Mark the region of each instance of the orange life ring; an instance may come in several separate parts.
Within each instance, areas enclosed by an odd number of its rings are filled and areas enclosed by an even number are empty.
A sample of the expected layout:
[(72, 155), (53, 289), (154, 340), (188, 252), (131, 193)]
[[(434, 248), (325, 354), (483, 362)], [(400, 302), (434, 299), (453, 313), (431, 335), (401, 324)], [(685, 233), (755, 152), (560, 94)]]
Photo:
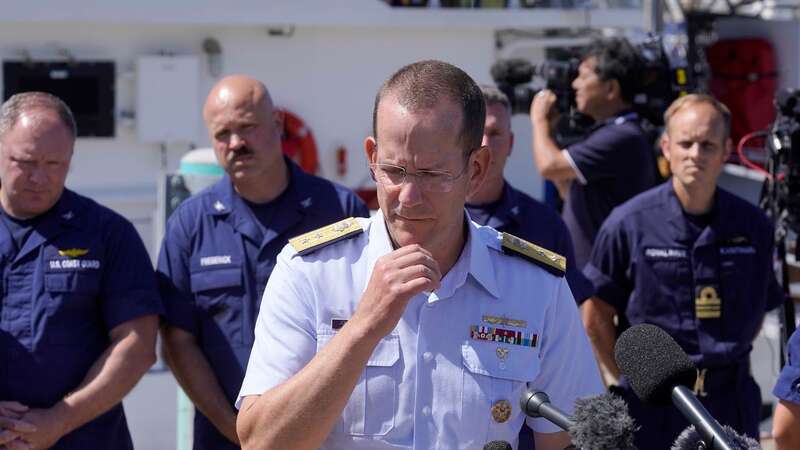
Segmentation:
[(294, 161), (307, 173), (316, 174), (319, 169), (319, 163), (316, 143), (313, 134), (300, 117), (293, 113), (285, 109), (281, 109), (283, 116), (283, 128), (282, 147), (283, 153), (290, 157)]

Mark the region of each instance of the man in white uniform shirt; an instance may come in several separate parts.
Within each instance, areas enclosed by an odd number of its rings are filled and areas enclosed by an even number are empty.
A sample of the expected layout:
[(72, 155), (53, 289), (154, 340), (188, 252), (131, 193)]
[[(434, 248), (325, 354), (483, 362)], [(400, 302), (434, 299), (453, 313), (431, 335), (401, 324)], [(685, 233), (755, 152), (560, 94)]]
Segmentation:
[[(486, 108), (481, 91), (468, 75), (452, 65), (436, 61), (424, 61), (405, 66), (384, 83), (376, 97), (372, 136), (365, 139), (365, 149), (377, 186), (380, 212), (371, 219), (349, 219), (291, 240), (281, 253), (266, 288), (256, 326), (256, 340), (239, 397), (238, 435), (246, 448), (341, 449), (476, 449), (493, 440), (504, 440), (515, 446), (524, 419), (518, 402), (526, 387), (547, 392), (555, 406), (570, 413), (576, 398), (602, 393), (598, 371), (572, 295), (563, 276), (564, 258), (468, 220), (464, 210), (465, 199), (483, 181), (492, 156), (481, 143)], [(561, 450), (570, 443), (568, 435), (542, 419), (529, 419), (539, 450)]]

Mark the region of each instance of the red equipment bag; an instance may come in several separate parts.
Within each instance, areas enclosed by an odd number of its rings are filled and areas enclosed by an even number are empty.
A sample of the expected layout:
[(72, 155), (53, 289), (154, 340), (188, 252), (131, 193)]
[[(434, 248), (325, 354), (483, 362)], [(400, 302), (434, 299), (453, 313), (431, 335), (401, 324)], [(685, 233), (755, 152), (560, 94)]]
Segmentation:
[(729, 108), (732, 114), (731, 135), (735, 146), (743, 136), (753, 131), (766, 129), (775, 117), (773, 101), (777, 85), (777, 65), (772, 46), (768, 40), (758, 38), (720, 40), (707, 49), (707, 58), (711, 71), (710, 90), (712, 94)]

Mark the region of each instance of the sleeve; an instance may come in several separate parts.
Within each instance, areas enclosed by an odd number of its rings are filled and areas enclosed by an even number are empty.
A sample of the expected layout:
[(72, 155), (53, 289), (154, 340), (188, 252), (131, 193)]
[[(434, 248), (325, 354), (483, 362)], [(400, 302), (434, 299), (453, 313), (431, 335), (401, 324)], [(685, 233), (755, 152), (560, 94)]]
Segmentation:
[(238, 409), (243, 398), (252, 395), (259, 395), (285, 381), (298, 372), (315, 356), (317, 349), (315, 319), (316, 314), (313, 305), (313, 291), (304, 274), (292, 268), (289, 260), (293, 253), (287, 245), (279, 255), (274, 269), (266, 285), (255, 327), (255, 339), (240, 392), (235, 403)]
[[(578, 173), (578, 177), (584, 185), (602, 179), (616, 178), (625, 167), (628, 159), (626, 149), (630, 145), (626, 141), (625, 134), (616, 126), (610, 125), (598, 129), (584, 140), (571, 145), (565, 150), (571, 163)], [(640, 148), (637, 144), (635, 148)]]
[(165, 306), (165, 322), (173, 326), (179, 327), (193, 334), (197, 335), (199, 331), (199, 324), (197, 307), (191, 290), (189, 237), (180, 220), (180, 210), (168, 221), (167, 230), (160, 249), (157, 266), (158, 287)]
[[(574, 300), (565, 281), (562, 277), (556, 290), (556, 298), (551, 307), (545, 313), (545, 324), (542, 333), (542, 350), (539, 376), (531, 384), (532, 388), (543, 391), (548, 394), (553, 405), (571, 416), (574, 411), (574, 403), (576, 399), (602, 394), (604, 390), (597, 365)], [(533, 431), (547, 433), (561, 431), (557, 426), (542, 418), (529, 418), (525, 419)]]
[(601, 299), (615, 308), (619, 312), (625, 311), (630, 293), (632, 289), (628, 275), (630, 264), (630, 250), (626, 233), (624, 228), (619, 221), (607, 220), (599, 231), (594, 244), (590, 260), (584, 268), (584, 274), (591, 282), (595, 290), (594, 294)]
[(555, 251), (564, 256), (567, 262), (566, 278), (575, 300), (579, 305), (594, 294), (594, 288), (592, 284), (577, 267), (574, 254), (573, 244), (565, 225), (559, 229), (557, 240), (557, 247)]
[(164, 313), (163, 306), (156, 285), (156, 280), (151, 261), (141, 238), (131, 223), (120, 217), (114, 219), (105, 238), (106, 246), (105, 266), (101, 288), (103, 318), (109, 330), (123, 323), (147, 315)]
[(792, 335), (788, 342), (789, 352), (789, 360), (782, 370), (772, 393), (778, 398), (793, 403), (800, 404), (800, 330), (796, 330)]

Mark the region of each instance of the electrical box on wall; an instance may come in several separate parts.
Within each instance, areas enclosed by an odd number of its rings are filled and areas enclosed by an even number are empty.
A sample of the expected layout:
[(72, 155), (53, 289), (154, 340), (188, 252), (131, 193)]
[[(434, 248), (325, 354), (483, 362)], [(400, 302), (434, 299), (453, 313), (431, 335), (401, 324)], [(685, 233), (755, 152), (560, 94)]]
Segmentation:
[(197, 139), (197, 127), (201, 113), (199, 105), (199, 59), (195, 56), (144, 56), (137, 59), (137, 96), (136, 119), (138, 140), (143, 143), (193, 142)]
[(76, 119), (79, 137), (115, 137), (115, 63), (106, 61), (82, 61), (78, 62), (52, 61), (5, 61), (3, 66), (4, 100), (17, 93), (33, 91), (41, 91), (50, 93), (62, 99), (71, 109)]

